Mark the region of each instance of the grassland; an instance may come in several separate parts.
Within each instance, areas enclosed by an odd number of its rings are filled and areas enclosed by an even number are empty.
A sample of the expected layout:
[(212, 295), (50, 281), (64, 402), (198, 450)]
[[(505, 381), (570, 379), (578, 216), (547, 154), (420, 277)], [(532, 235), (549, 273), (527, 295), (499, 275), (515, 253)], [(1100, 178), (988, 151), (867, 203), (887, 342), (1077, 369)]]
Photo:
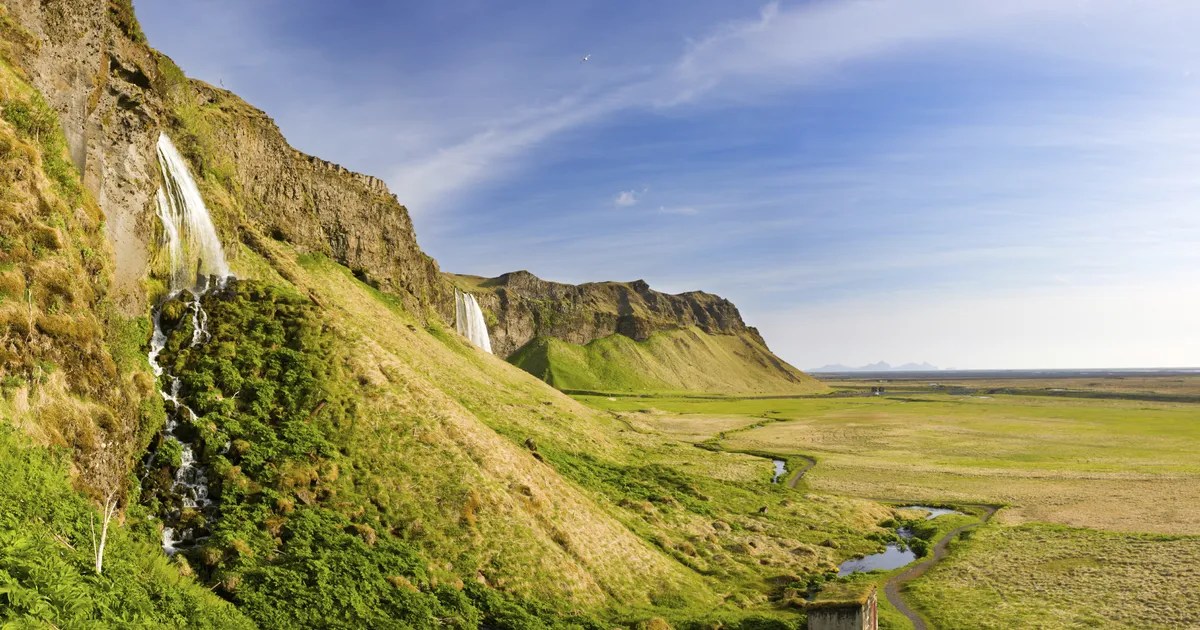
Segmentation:
[(655, 333), (641, 343), (618, 333), (580, 346), (549, 337), (536, 338), (509, 357), (512, 363), (561, 390), (637, 393), (700, 392), (754, 394), (798, 394), (821, 393), (829, 390), (826, 386), (780, 361), (767, 349), (749, 335), (711, 335), (694, 328)]
[[(1200, 396), (1200, 374), (1138, 375), (1134, 374), (1112, 375), (1058, 376), (1047, 378), (1003, 378), (992, 376), (969, 378), (933, 372), (918, 377), (906, 375), (900, 378), (888, 377), (882, 385), (889, 390), (912, 390), (934, 393), (948, 389), (970, 389), (985, 393), (992, 390), (1065, 395), (1077, 394), (1088, 396), (1108, 394), (1178, 396), (1183, 397)], [(836, 378), (823, 375), (819, 379), (837, 388), (869, 389), (881, 386), (880, 379)]]
[(1015, 527), (987, 528), (971, 533), (965, 542), (959, 542), (951, 555), (908, 589), (908, 597), (921, 609), (929, 612), (940, 630), (978, 630), (1019, 628), (1033, 630), (1052, 630), (1062, 628), (1126, 628), (1155, 629), (1200, 627), (1200, 542), (1197, 538), (1105, 533), (1057, 526), (1031, 524)]
[[(320, 307), (320, 320), (342, 350), (328, 359), (344, 373), (330, 385), (357, 391), (350, 429), (336, 436), (335, 468), (318, 462), (316, 495), (331, 496), (328, 506), (380, 537), (395, 537), (429, 561), (421, 586), (480, 582), (526, 602), (539, 602), (552, 611), (587, 611), (619, 624), (659, 615), (678, 627), (698, 627), (718, 621), (733, 628), (755, 614), (788, 626), (803, 622), (802, 612), (784, 593), (825, 578), (844, 558), (879, 550), (880, 523), (894, 516), (891, 509), (876, 502), (794, 490), (771, 482), (771, 462), (746, 454), (709, 452), (647, 425), (583, 406), (519, 369), (479, 350), (433, 321), (421, 321), (390, 296), (360, 282), (349, 270), (317, 254), (299, 256), (284, 243), (261, 238), (233, 253), (235, 272), (308, 296)], [(231, 562), (211, 570), (212, 578), (239, 569)], [(220, 549), (225, 559), (237, 556), (233, 540)], [(226, 398), (237, 388), (214, 379)], [(224, 330), (213, 308), (212, 331)], [(341, 471), (326, 481), (325, 469)], [(269, 514), (272, 524), (287, 514)]]
[(997, 518), (1006, 525), (1034, 521), (1111, 530), (1174, 534), (1200, 534), (1200, 512), (1190, 507), (1200, 503), (1200, 425), (1195, 404), (1000, 396), (986, 398), (931, 394), (912, 398), (768, 399), (592, 398), (587, 402), (610, 409), (631, 411), (651, 407), (700, 419), (689, 425), (661, 414), (647, 416), (664, 430), (702, 434), (704, 423), (726, 432), (743, 417), (746, 425), (772, 420), (758, 427), (729, 435), (729, 448), (812, 455), (821, 462), (806, 479), (812, 489), (848, 495), (922, 501), (938, 500), (1009, 505)]
[[(718, 443), (728, 449), (812, 456), (819, 461), (803, 481), (810, 489), (836, 494), (919, 502), (993, 503), (1006, 505), (989, 524), (953, 543), (949, 557), (905, 589), (907, 602), (939, 629), (1016, 628), (1195, 628), (1200, 621), (1200, 574), (1196, 569), (1200, 548), (1200, 459), (1200, 407), (1195, 404), (1010, 395), (974, 396), (930, 392), (901, 397), (735, 399), (716, 397), (579, 397), (583, 401), (684, 441)], [(881, 610), (881, 628), (909, 628), (907, 621), (885, 606)], [(883, 584), (888, 574), (859, 577)]]

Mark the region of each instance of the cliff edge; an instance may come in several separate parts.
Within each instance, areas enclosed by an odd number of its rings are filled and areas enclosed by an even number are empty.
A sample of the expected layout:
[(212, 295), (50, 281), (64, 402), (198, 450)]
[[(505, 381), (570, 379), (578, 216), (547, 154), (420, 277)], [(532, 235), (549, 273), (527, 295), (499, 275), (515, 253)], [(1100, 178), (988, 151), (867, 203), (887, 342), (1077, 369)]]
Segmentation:
[(645, 281), (589, 283), (574, 285), (546, 281), (524, 270), (489, 278), (466, 275), (444, 274), (450, 284), (475, 296), (487, 320), (493, 352), (560, 389), (635, 392), (782, 393), (795, 394), (824, 392), (826, 387), (774, 355), (756, 328), (746, 325), (734, 303), (722, 297), (701, 291), (669, 294), (653, 290)]

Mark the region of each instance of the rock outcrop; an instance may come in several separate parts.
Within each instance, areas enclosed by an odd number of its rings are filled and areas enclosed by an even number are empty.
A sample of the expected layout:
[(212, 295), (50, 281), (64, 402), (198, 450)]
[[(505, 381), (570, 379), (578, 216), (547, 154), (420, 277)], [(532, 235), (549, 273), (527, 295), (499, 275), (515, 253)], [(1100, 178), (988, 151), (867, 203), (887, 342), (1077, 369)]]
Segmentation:
[(225, 241), (255, 242), (244, 231), (284, 240), (301, 252), (321, 252), (355, 271), (362, 280), (399, 295), (419, 315), (435, 312), (453, 321), (453, 298), (437, 270), (436, 262), (419, 249), (408, 213), (381, 181), (292, 150), (270, 117), (228, 92), (188, 78), (166, 57), (147, 46), (127, 0), (55, 0), (0, 0), (4, 51), (39, 90), (59, 116), (72, 159), (106, 216), (106, 231), (115, 253), (114, 300), (127, 315), (144, 314), (147, 289), (141, 284), (151, 270), (158, 230), (152, 198), (160, 180), (155, 151), (158, 133), (167, 131), (192, 163)]
[(517, 271), (489, 279), (478, 277), (446, 274), (451, 282), (474, 294), (488, 317), (493, 350), (498, 356), (507, 357), (536, 337), (551, 337), (573, 344), (582, 345), (618, 333), (637, 341), (645, 341), (655, 332), (679, 330), (695, 327), (711, 335), (746, 334), (765, 347), (765, 343), (756, 329), (745, 324), (736, 306), (728, 300), (712, 294), (696, 291), (673, 295), (652, 290), (645, 281), (591, 283), (572, 285), (545, 281), (526, 271)]

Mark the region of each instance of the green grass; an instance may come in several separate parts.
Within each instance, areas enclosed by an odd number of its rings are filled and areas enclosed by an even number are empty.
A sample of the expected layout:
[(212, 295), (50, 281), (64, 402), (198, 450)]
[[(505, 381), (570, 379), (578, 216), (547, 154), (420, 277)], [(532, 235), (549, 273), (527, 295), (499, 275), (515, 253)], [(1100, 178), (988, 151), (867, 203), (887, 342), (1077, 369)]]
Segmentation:
[(1009, 504), (1000, 517), (1007, 522), (1042, 521), (1119, 530), (1185, 534), (1200, 533), (1200, 514), (1172, 508), (1176, 501), (1200, 501), (1200, 462), (1193, 456), (1200, 448), (1200, 424), (1195, 423), (1196, 405), (1129, 401), (1003, 396), (986, 398), (928, 394), (909, 399), (896, 397), (766, 399), (581, 397), (582, 401), (608, 410), (625, 411), (652, 408), (694, 419), (693, 425), (714, 422), (710, 435), (759, 422), (765, 417), (780, 420), (734, 434), (724, 443), (728, 448), (813, 455), (822, 461), (807, 477), (811, 487), (829, 492), (901, 500)]
[(980, 529), (955, 543), (948, 559), (911, 584), (907, 592), (915, 605), (941, 630), (983, 630), (1017, 628), (1056, 630), (1068, 628), (1143, 628), (1147, 630), (1192, 627), (1200, 617), (1200, 538), (1118, 534), (1037, 524), (1016, 527)]
[[(938, 505), (946, 502), (1007, 504), (990, 523), (956, 539), (949, 559), (912, 584), (910, 601), (940, 629), (1186, 627), (1200, 619), (1195, 603), (1200, 582), (1195, 555), (1200, 548), (1198, 537), (1162, 535), (1200, 532), (1196, 511), (1185, 508), (1200, 502), (1200, 466), (1193, 455), (1200, 447), (1197, 406), (1179, 403), (993, 395), (982, 397), (930, 393), (907, 397), (737, 399), (733, 398), (581, 396), (580, 400), (693, 443), (719, 443), (727, 449), (814, 456), (819, 462), (805, 477), (809, 487), (829, 492)], [(930, 542), (975, 519), (977, 508), (967, 508), (974, 516), (947, 516), (916, 524), (915, 531)], [(908, 628), (909, 624), (881, 602), (881, 628)], [(1115, 530), (1099, 531), (1030, 521), (1047, 521)], [(890, 574), (867, 577), (882, 585)]]
[(246, 628), (256, 627), (233, 607), (177, 571), (156, 548), (117, 523), (110, 528), (103, 575), (95, 576), (92, 565), (90, 520), (100, 517), (86, 499), (71, 488), (65, 454), (29, 445), (10, 425), (0, 422), (0, 625), (7, 627), (73, 627)]
[[(878, 551), (882, 544), (868, 537), (892, 512), (876, 503), (813, 495), (770, 483), (772, 465), (761, 457), (704, 451), (633, 421), (585, 409), (525, 373), (469, 345), (462, 338), (431, 321), (422, 322), (386, 293), (379, 293), (324, 256), (289, 253), (287, 244), (271, 241), (265, 259), (286, 267), (301, 294), (315, 296), (323, 307), (319, 320), (346, 346), (345, 354), (321, 352), (328, 364), (344, 364), (345, 374), (334, 380), (358, 387), (355, 427), (333, 450), (343, 476), (329, 488), (337, 499), (331, 507), (374, 529), (378, 537), (394, 536), (436, 568), (429, 580), (470, 582), (480, 576), (491, 586), (557, 610), (589, 610), (599, 617), (623, 624), (660, 615), (679, 627), (692, 627), (718, 619), (734, 627), (758, 615), (762, 623), (799, 624), (802, 614), (782, 601), (779, 575), (822, 575), (845, 557)], [(536, 457), (524, 444), (531, 437), (536, 443)], [(838, 540), (837, 550), (821, 543)]]
[(509, 361), (559, 389), (631, 393), (656, 393), (679, 392), (803, 394), (826, 391), (824, 386), (774, 357), (766, 348), (747, 335), (710, 335), (696, 328), (654, 333), (647, 341), (639, 342), (617, 333), (580, 346), (549, 337), (536, 338), (514, 353)]

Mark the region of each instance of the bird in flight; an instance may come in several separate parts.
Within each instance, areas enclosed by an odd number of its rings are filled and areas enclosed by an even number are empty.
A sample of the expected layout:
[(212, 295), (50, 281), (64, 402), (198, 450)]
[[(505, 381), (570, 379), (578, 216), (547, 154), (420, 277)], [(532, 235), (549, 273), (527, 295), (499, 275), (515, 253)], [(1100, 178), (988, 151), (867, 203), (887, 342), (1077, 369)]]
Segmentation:
[(580, 63), (582, 63), (588, 61), (591, 55), (589, 54), (588, 54), (581, 58)]

